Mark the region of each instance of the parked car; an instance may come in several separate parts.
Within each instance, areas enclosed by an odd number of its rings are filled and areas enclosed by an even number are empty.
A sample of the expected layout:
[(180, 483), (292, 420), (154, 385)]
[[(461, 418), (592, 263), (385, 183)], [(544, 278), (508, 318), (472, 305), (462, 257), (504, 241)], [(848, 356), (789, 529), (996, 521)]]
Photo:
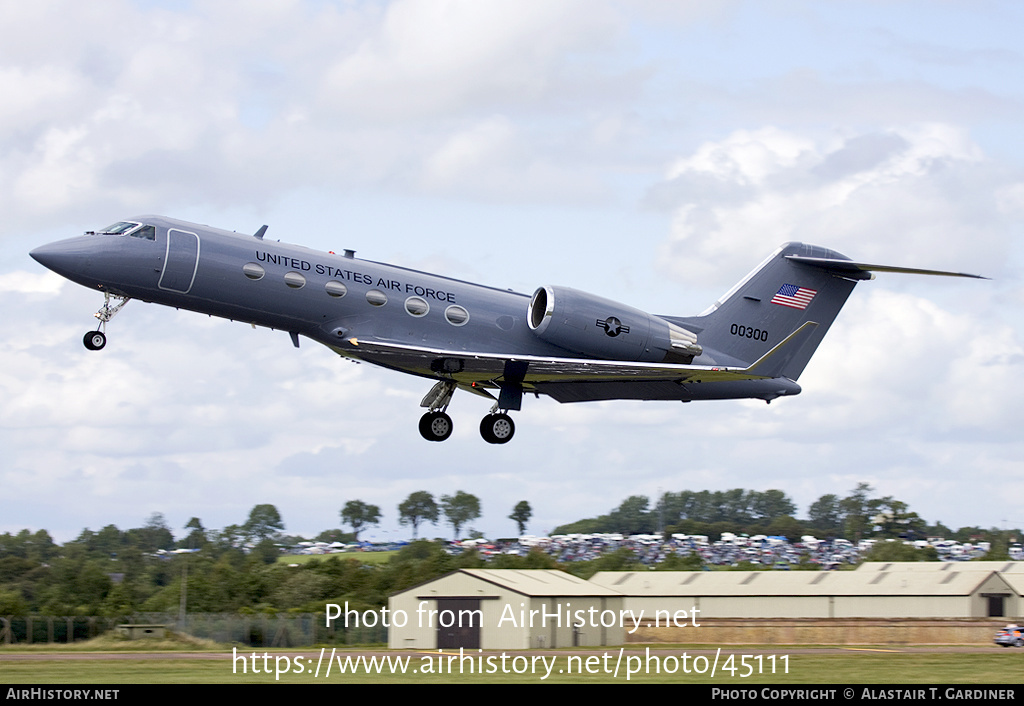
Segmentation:
[(1005, 628), (1001, 629), (996, 635), (994, 639), (995, 644), (1005, 647), (1015, 646), (1018, 647), (1024, 647), (1024, 629), (1014, 624), (1010, 624)]

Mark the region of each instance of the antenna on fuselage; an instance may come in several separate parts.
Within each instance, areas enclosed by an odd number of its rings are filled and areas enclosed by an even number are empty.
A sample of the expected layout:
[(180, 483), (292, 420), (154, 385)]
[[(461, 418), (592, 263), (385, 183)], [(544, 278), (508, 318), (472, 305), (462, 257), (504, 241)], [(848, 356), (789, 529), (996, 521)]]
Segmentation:
[(254, 234), (254, 238), (262, 240), (268, 228), (268, 225), (264, 225)]

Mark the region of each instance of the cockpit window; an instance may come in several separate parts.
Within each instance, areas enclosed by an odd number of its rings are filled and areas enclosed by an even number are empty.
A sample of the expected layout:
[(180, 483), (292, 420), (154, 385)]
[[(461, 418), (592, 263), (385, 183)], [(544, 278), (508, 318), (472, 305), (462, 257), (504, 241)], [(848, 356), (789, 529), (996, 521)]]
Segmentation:
[(155, 240), (155, 228), (150, 225), (146, 225), (127, 233), (132, 237), (133, 237), (151, 240)]
[(103, 234), (113, 234), (122, 235), (133, 229), (140, 225), (138, 222), (127, 222), (121, 221), (96, 232)]

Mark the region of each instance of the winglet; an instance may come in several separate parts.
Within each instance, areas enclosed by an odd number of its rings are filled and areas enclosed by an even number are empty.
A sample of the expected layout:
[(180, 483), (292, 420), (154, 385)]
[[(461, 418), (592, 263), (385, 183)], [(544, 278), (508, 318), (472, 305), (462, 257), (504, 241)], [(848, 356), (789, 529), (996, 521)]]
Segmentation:
[(268, 229), (268, 225), (264, 225), (254, 234), (254, 238), (262, 240), (264, 236)]
[(742, 372), (771, 378), (783, 376), (783, 372), (789, 363), (809, 339), (819, 324), (813, 321), (807, 321), (777, 345)]

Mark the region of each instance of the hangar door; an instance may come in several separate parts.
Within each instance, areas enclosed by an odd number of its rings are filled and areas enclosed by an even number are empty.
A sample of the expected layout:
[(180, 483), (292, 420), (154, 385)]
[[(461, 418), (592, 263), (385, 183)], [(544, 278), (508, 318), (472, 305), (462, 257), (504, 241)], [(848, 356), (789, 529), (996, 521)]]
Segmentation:
[(481, 601), (477, 598), (437, 598), (438, 621), (437, 644), (437, 649), (450, 648), (479, 648), (481, 643), (480, 635), (482, 620)]
[(1008, 597), (1008, 594), (991, 594), (987, 593), (982, 595), (987, 601), (987, 617), (1005, 617), (1004, 599)]

